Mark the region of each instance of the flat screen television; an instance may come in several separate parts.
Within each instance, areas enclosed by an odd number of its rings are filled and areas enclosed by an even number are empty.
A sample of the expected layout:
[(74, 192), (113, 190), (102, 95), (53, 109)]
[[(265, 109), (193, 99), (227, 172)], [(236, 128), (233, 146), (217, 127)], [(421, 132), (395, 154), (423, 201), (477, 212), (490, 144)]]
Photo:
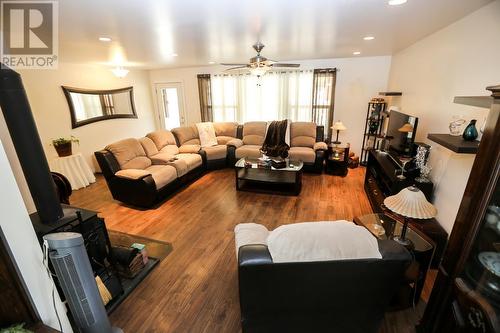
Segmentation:
[[(411, 116), (397, 111), (392, 110), (389, 115), (389, 121), (386, 136), (391, 139), (389, 148), (397, 153), (405, 155), (409, 155), (411, 151), (411, 148), (414, 142), (418, 123), (418, 117)], [(410, 123), (413, 127), (413, 132), (403, 132), (399, 131), (406, 123)]]

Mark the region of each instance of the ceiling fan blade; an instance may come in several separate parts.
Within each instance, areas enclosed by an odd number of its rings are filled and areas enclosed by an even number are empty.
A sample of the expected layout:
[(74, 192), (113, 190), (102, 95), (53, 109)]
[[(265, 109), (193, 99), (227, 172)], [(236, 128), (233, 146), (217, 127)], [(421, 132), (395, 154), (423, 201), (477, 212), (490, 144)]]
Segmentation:
[(220, 65), (229, 66), (245, 66), (248, 64), (246, 63), (220, 63)]
[(272, 63), (274, 64), (270, 64), (270, 66), (275, 67), (283, 67), (292, 68), (296, 68), (300, 67), (300, 64), (283, 63)]
[(247, 69), (249, 67), (246, 65), (242, 66), (238, 66), (230, 68), (225, 69), (224, 71), (239, 70), (243, 69)]

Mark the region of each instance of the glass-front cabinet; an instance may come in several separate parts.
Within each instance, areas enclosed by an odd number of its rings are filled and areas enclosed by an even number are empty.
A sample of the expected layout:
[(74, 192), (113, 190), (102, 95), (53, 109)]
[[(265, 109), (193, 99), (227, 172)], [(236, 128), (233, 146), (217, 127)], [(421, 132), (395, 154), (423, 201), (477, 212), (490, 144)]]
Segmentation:
[(417, 328), (417, 332), (432, 333), (450, 332), (457, 333), (500, 333), (500, 185), (499, 181), (500, 169), (500, 85), (486, 88), (491, 92), (491, 96), (455, 97), (454, 102), (477, 107), (490, 108), (482, 136), (463, 196), (448, 242), (424, 315)]
[(455, 290), (457, 311), (454, 316), (459, 316), (466, 331), (475, 332), (498, 332), (498, 321), (500, 317), (500, 185), (497, 177), (496, 184), (484, 209), (484, 213), (476, 237), (472, 242), (471, 250), (467, 258), (462, 271), (455, 280)]

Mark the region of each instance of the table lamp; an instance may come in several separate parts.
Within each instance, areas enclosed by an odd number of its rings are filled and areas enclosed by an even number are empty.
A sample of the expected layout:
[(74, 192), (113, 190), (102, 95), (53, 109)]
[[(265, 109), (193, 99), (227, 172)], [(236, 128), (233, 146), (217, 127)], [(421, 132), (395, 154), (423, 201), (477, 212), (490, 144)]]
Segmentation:
[(405, 188), (395, 195), (385, 198), (384, 205), (391, 211), (405, 218), (404, 219), (403, 227), (400, 236), (394, 236), (393, 239), (397, 242), (404, 246), (410, 246), (412, 241), (406, 238), (406, 234), (409, 222), (411, 218), (416, 219), (429, 219), (435, 217), (437, 214), (437, 209), (432, 204), (428, 202), (423, 193), (416, 186), (410, 186)]
[(337, 132), (336, 135), (336, 140), (333, 142), (331, 142), (335, 144), (339, 144), (342, 143), (338, 140), (339, 132), (342, 131), (343, 131), (347, 129), (341, 121), (336, 121), (331, 128), (332, 130)]

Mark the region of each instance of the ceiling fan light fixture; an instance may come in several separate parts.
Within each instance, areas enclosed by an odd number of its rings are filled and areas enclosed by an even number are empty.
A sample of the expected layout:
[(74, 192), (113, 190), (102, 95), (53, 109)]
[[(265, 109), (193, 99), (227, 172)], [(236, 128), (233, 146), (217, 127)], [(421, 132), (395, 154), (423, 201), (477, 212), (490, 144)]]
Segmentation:
[(111, 70), (114, 75), (119, 78), (124, 78), (129, 72), (130, 71), (120, 66), (116, 66), (118, 67), (114, 68)]
[(268, 70), (268, 68), (264, 66), (260, 66), (258, 67), (253, 67), (249, 69), (250, 73), (255, 76), (259, 76), (257, 77), (264, 75)]
[(403, 4), (407, 2), (407, 0), (389, 0), (388, 3), (390, 5), (394, 6)]

